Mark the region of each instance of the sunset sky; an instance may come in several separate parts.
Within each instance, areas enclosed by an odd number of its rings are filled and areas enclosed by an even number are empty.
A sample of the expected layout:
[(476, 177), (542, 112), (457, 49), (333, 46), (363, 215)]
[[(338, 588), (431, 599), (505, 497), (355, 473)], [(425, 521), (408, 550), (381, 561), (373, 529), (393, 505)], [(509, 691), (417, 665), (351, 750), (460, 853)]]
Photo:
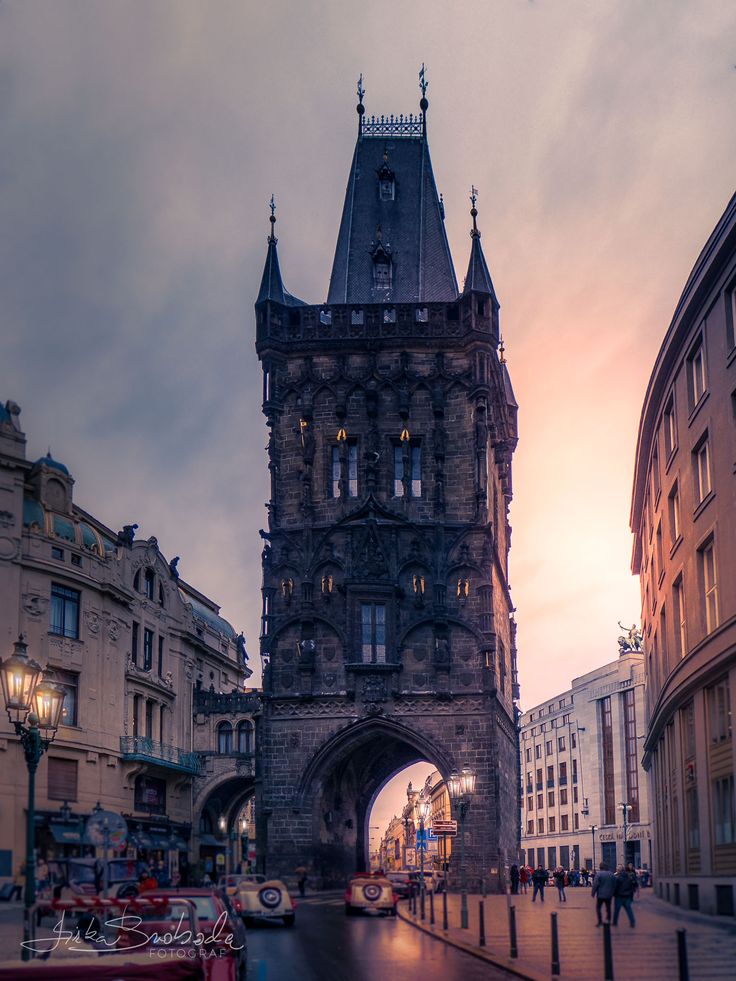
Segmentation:
[(483, 245), (501, 303), (502, 330), (519, 409), (520, 440), (513, 471), (511, 582), (517, 613), (522, 705), (527, 708), (569, 686), (572, 678), (616, 656), (617, 621), (638, 621), (638, 587), (630, 572), (629, 503), (637, 425), (648, 374), (688, 272), (734, 189), (736, 151), (736, 5), (717, 0), (516, 0), (389, 2), (271, 0), (31, 3), (7, 0), (0, 5), (2, 153), (0, 160), (0, 297), (2, 320), (0, 399), (18, 401), (32, 459), (50, 450), (76, 477), (75, 501), (114, 528), (137, 521), (141, 538), (156, 535), (166, 558), (181, 554), (181, 576), (222, 604), (223, 614), (246, 633), (253, 666), (257, 666), (261, 542), (267, 478), (253, 307), (265, 255), (269, 196), (276, 194), (280, 260), (288, 290), (311, 302), (324, 301), (356, 129), (355, 82), (363, 71), (368, 113), (417, 111), (419, 65), (427, 65), (430, 147), (458, 277), (464, 274), (470, 245), (468, 188), (476, 184)]

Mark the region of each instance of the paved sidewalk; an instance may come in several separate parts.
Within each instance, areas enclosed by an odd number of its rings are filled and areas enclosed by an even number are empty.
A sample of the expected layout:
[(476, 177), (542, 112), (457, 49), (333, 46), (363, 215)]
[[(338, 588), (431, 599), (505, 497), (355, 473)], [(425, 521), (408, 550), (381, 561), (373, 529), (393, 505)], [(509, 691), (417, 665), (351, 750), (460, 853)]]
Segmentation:
[[(399, 916), (438, 937), (532, 981), (547, 981), (551, 976), (551, 912), (557, 913), (561, 977), (586, 981), (604, 981), (603, 930), (596, 927), (595, 904), (589, 888), (567, 889), (568, 902), (559, 903), (555, 889), (546, 889), (545, 903), (531, 903), (531, 893), (508, 897), (488, 895), (484, 901), (486, 947), (479, 947), (479, 895), (468, 896), (469, 929), (460, 929), (460, 896), (448, 895), (448, 932), (442, 930), (442, 895), (435, 895), (435, 926), (430, 926), (429, 901), (426, 907), (426, 920), (421, 924), (418, 903), (416, 917), (412, 915), (406, 902), (400, 903)], [(727, 981), (736, 977), (736, 924), (689, 914), (682, 910), (673, 910), (645, 889), (634, 903), (636, 927), (631, 928), (622, 909), (617, 927), (611, 927), (614, 971), (616, 981), (658, 981), (665, 978), (675, 981), (678, 977), (676, 929), (686, 929), (690, 981)], [(518, 959), (510, 959), (508, 906), (512, 902), (516, 913)]]

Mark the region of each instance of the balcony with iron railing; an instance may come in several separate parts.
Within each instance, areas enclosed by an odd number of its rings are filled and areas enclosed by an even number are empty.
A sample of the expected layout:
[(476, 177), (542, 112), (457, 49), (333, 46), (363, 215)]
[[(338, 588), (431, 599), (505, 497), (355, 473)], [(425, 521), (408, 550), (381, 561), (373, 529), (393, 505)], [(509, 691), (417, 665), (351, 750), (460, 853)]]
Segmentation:
[(174, 746), (158, 742), (149, 737), (131, 736), (122, 736), (120, 741), (121, 753), (124, 761), (144, 761), (185, 773), (195, 775), (202, 772), (202, 764), (198, 754), (185, 752)]

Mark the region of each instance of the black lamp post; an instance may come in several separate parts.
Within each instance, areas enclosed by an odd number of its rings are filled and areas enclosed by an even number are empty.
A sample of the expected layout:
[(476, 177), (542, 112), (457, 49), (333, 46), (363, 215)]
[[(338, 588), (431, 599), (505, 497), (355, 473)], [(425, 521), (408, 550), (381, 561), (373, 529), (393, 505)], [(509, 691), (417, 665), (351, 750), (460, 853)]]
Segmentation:
[(632, 805), (627, 802), (623, 802), (618, 805), (623, 814), (623, 865), (626, 866), (627, 862), (627, 845), (628, 823), (628, 816), (632, 809)]
[(420, 831), (418, 845), (420, 853), (420, 916), (421, 920), (425, 920), (425, 889), (424, 866), (426, 845), (425, 828), (425, 823), (429, 817), (431, 809), (431, 800), (429, 796), (426, 797), (423, 789), (414, 801), (414, 808), (419, 820), (419, 825)]
[(471, 803), (471, 799), (475, 789), (477, 775), (473, 769), (466, 765), (460, 772), (453, 771), (447, 781), (448, 790), (451, 801), (455, 805), (460, 821), (461, 853), (460, 871), (461, 877), (461, 928), (468, 929), (468, 915), (465, 858), (465, 834), (464, 829), (465, 817)]
[(61, 718), (65, 693), (63, 689), (47, 680), (41, 681), (42, 667), (27, 654), (27, 647), (22, 635), (14, 645), (14, 654), (0, 663), (0, 678), (6, 710), (23, 749), (29, 776), (28, 789), (25, 890), (24, 895), (24, 942), (21, 956), (24, 961), (30, 960), (31, 918), (36, 896), (35, 883), (35, 776), (39, 761), (55, 737)]
[(592, 862), (593, 868), (593, 872), (595, 875), (596, 867), (596, 857), (595, 850), (596, 846), (595, 841), (595, 833), (597, 829), (597, 825), (591, 825), (592, 842), (593, 856)]

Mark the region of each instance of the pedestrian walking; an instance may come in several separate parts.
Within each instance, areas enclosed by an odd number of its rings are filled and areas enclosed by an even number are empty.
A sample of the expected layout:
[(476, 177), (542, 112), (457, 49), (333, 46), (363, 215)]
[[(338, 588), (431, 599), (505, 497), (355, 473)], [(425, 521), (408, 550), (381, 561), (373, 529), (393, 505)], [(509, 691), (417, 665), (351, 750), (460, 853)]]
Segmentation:
[(625, 870), (622, 864), (618, 866), (615, 878), (614, 907), (613, 926), (617, 925), (620, 912), (623, 908), (629, 920), (630, 927), (634, 928), (636, 924), (633, 909), (633, 899), (639, 887), (637, 876), (633, 867), (630, 863)]
[(520, 871), (517, 864), (512, 864), (510, 871), (511, 890), (511, 894), (515, 895), (519, 894)]
[(558, 867), (553, 874), (553, 880), (558, 892), (558, 900), (562, 902), (566, 902), (565, 886), (566, 884), (567, 875), (565, 871), (562, 867)]
[(307, 868), (301, 865), (295, 869), (295, 873), (297, 877), (297, 882), (300, 896), (305, 896), (306, 892), (307, 874)]
[(614, 874), (609, 870), (604, 862), (600, 862), (599, 871), (594, 875), (591, 895), (596, 897), (596, 905), (597, 927), (602, 925), (601, 907), (606, 906), (607, 923), (611, 923), (611, 900), (614, 894), (616, 882)]
[(540, 901), (544, 904), (544, 888), (548, 881), (548, 872), (540, 863), (532, 875), (533, 893), (532, 902), (535, 902), (538, 894), (540, 897)]
[(520, 870), (520, 880), (521, 892), (526, 895), (528, 891), (529, 871), (528, 867), (524, 865)]

